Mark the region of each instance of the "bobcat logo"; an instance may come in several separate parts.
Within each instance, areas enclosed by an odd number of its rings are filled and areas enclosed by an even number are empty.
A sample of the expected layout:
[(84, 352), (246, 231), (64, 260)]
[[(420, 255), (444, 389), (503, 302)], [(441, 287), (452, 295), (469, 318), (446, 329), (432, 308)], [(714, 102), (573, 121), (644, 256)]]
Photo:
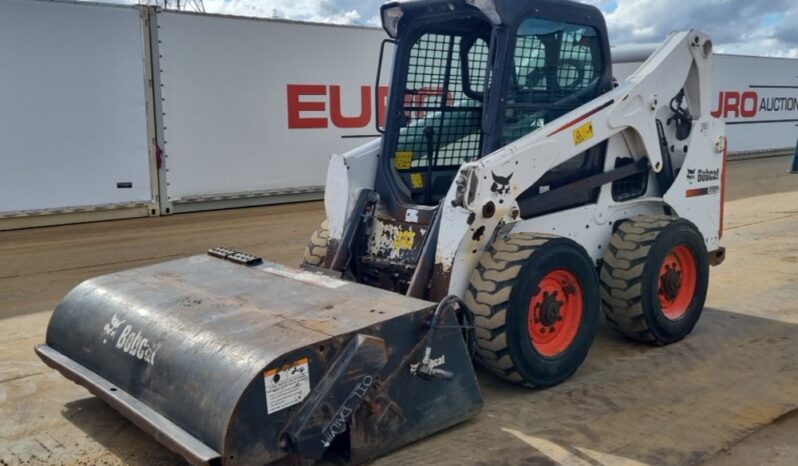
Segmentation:
[(712, 170), (708, 169), (699, 169), (698, 172), (697, 180), (699, 183), (703, 182), (719, 180), (720, 176), (720, 169), (716, 169)]
[(689, 169), (688, 167), (687, 171), (687, 175), (686, 177), (688, 181), (692, 181), (695, 180), (696, 176), (696, 169)]
[[(161, 346), (161, 343), (153, 343), (143, 335), (141, 330), (136, 331), (131, 324), (123, 325), (127, 321), (121, 319), (115, 314), (111, 317), (111, 321), (103, 326), (103, 336), (102, 341), (105, 345), (110, 339), (115, 347), (125, 353), (133, 357), (143, 361), (150, 365), (154, 365), (154, 359)], [(113, 343), (114, 338), (117, 341)], [(117, 331), (121, 328), (121, 332)]]
[(491, 191), (500, 195), (510, 194), (510, 181), (514, 173), (512, 173), (508, 176), (504, 177), (499, 176), (492, 172), (493, 181), (494, 181), (491, 187)]
[(122, 324), (126, 322), (125, 320), (120, 320), (115, 313), (111, 318), (111, 322), (104, 325), (103, 329), (105, 336), (103, 339), (103, 344), (107, 343), (107, 339), (115, 336), (118, 329)]

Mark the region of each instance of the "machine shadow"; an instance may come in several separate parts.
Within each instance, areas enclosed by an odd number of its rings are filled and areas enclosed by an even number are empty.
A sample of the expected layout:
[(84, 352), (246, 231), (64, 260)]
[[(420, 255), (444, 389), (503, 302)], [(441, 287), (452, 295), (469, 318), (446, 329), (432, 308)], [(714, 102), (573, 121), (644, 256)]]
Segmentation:
[[(632, 364), (636, 361), (645, 362), (650, 361), (651, 365), (645, 364), (641, 367), (631, 368), (643, 375), (655, 368), (663, 369), (662, 360), (666, 360), (676, 354), (694, 353), (696, 359), (705, 360), (708, 354), (720, 352), (723, 348), (741, 347), (752, 345), (760, 347), (776, 345), (791, 342), (798, 344), (798, 325), (785, 322), (710, 308), (706, 308), (692, 333), (683, 340), (667, 346), (658, 346), (641, 343), (625, 337), (610, 327), (604, 318), (600, 319), (597, 335), (590, 353), (575, 375), (561, 386), (576, 382), (585, 377), (597, 374), (614, 375), (607, 372), (609, 366)], [(503, 381), (476, 365), (482, 391), (496, 389), (522, 394), (535, 393), (556, 389), (557, 387), (539, 390), (516, 386)]]
[(98, 398), (92, 396), (65, 404), (61, 412), (62, 416), (82, 431), (90, 438), (98, 443), (106, 450), (130, 466), (169, 465), (188, 465), (180, 456), (173, 453), (160, 444), (152, 437), (139, 429), (115, 410)]

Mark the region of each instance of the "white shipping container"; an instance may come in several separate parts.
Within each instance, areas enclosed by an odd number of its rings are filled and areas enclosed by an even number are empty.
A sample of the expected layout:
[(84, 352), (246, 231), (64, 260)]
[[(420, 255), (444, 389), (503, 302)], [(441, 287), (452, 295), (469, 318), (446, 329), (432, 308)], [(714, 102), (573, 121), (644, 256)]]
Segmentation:
[(0, 142), (0, 218), (67, 209), (96, 209), (104, 207), (142, 205), (143, 216), (150, 210), (145, 206), (153, 201), (147, 123), (148, 116), (142, 11), (136, 8), (21, 0), (2, 0), (0, 5)]
[[(345, 152), (378, 136), (375, 126), (384, 109), (392, 50), (387, 47), (382, 84), (374, 91), (380, 45), (387, 35), (380, 29), (162, 11), (151, 8), (33, 0), (0, 0), (0, 101), (0, 229), (26, 226), (15, 219), (69, 211), (117, 210), (104, 218), (151, 214), (166, 213), (321, 198), (329, 155)], [(712, 111), (726, 120), (731, 154), (783, 151), (793, 149), (798, 133), (798, 60), (716, 54)], [(613, 47), (614, 72), (619, 80), (632, 73), (654, 49), (652, 45)]]
[[(344, 152), (377, 137), (374, 86), (381, 40), (386, 37), (380, 29), (348, 27), (168, 12), (157, 14), (161, 103), (163, 116), (164, 162), (166, 184), (162, 199), (163, 212), (171, 212), (229, 206), (231, 200), (247, 203), (268, 203), (268, 196), (311, 193), (318, 199), (323, 189), (329, 155)], [(387, 96), (387, 87), (382, 89), (382, 100)]]

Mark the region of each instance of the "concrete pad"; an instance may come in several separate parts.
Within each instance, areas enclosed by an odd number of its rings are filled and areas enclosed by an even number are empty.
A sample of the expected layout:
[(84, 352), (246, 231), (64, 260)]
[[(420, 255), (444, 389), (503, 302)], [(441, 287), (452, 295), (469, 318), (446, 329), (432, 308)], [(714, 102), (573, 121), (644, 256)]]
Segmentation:
[(796, 234), (798, 223), (798, 193), (779, 193), (765, 196), (743, 199), (729, 203), (725, 233), (722, 242), (727, 248), (727, 260), (722, 266), (714, 268), (711, 273), (711, 285), (708, 299), (712, 306), (728, 311), (780, 320), (785, 322), (798, 323), (798, 238)]
[[(707, 310), (693, 334), (680, 343), (658, 349), (623, 340), (604, 326), (584, 366), (568, 382), (544, 392), (518, 388), (480, 372), (486, 405), (477, 418), (410, 446), (376, 462), (380, 465), (411, 464), (455, 464), (670, 465), (695, 464), (711, 458), (711, 465), (764, 464), (754, 462), (756, 451), (778, 464), (798, 464), (798, 454), (787, 444), (798, 436), (798, 422), (773, 424), (798, 408), (798, 308), (795, 282), (798, 278), (798, 207), (797, 178), (773, 174), (773, 160), (765, 164), (731, 164), (739, 184), (750, 178), (765, 196), (739, 197), (727, 204), (727, 263), (713, 270)], [(0, 316), (7, 316), (0, 321), (0, 465), (75, 464), (179, 464), (183, 462), (103, 403), (40, 363), (33, 353), (33, 345), (42, 342), (50, 312), (31, 313), (31, 309), (46, 310), (82, 278), (193, 253), (224, 243), (294, 265), (309, 234), (323, 215), (320, 203), (116, 222), (0, 234)], [(734, 463), (728, 452), (750, 455), (751, 461)], [(752, 439), (775, 428), (775, 432), (756, 443)], [(743, 184), (731, 193), (750, 189)]]
[(747, 466), (756, 465), (779, 466), (794, 466), (798, 457), (798, 441), (796, 441), (798, 429), (798, 411), (793, 411), (776, 420), (772, 423), (751, 435), (732, 447), (725, 450), (705, 463), (705, 466)]
[[(547, 464), (547, 458), (565, 465), (581, 463), (551, 449), (551, 444), (584, 462), (593, 455), (607, 455), (600, 464), (693, 464), (728, 448), (752, 432), (798, 407), (798, 325), (716, 310), (707, 310), (695, 332), (682, 343), (663, 348), (652, 348), (624, 340), (604, 327), (587, 361), (574, 378), (559, 386), (542, 392), (511, 386), (485, 373), (479, 373), (486, 405), (476, 419), (406, 448), (375, 463), (380, 465), (413, 464)], [(31, 351), (34, 344), (43, 341), (48, 313), (12, 318), (0, 333), (0, 352), (5, 358), (0, 377), (0, 464), (181, 464), (180, 460), (95, 397), (40, 364)]]

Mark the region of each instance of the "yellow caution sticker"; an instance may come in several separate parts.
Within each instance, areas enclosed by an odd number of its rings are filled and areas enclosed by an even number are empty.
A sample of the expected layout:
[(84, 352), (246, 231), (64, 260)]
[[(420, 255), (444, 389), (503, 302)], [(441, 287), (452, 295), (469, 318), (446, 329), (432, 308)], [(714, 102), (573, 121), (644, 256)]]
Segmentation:
[(407, 151), (400, 152), (396, 152), (395, 159), (395, 168), (399, 170), (403, 170), (410, 169), (412, 166), (413, 152)]
[(578, 145), (594, 137), (592, 122), (588, 122), (588, 123), (574, 130), (573, 133), (574, 144)]
[(396, 250), (409, 250), (413, 249), (416, 233), (413, 231), (401, 231), (396, 234), (393, 241), (393, 248)]
[(410, 179), (411, 177), (411, 185), (413, 189), (420, 189), (424, 187), (424, 179), (423, 174), (419, 173), (412, 173)]

